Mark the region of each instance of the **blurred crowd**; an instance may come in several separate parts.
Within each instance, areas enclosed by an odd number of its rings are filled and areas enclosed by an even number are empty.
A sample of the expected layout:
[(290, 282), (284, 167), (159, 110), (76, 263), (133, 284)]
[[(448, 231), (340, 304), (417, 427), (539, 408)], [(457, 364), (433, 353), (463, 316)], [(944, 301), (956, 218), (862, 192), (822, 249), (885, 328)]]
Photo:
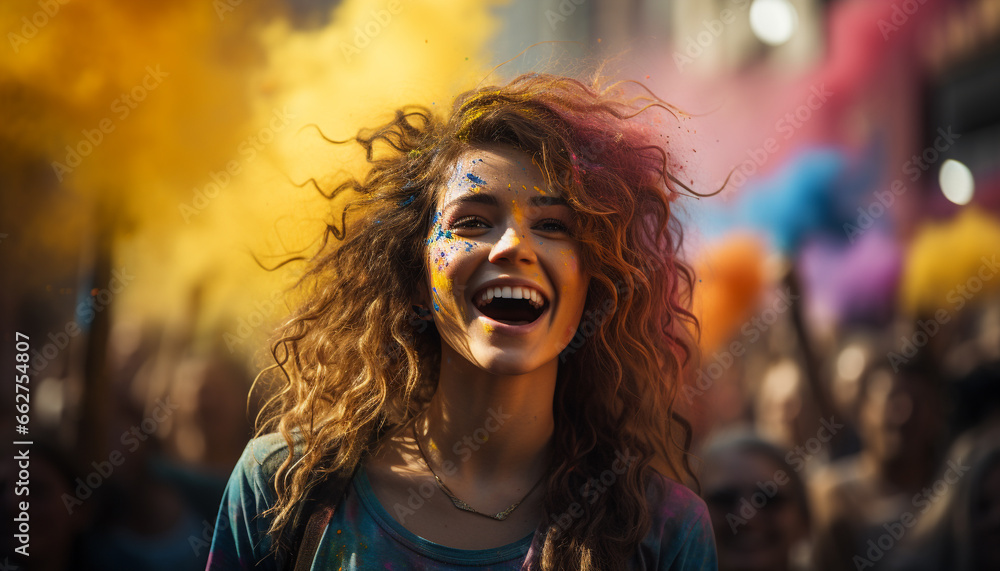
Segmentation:
[(772, 328), (703, 393), (694, 397), (706, 434), (697, 451), (701, 491), (711, 513), (722, 571), (781, 570), (856, 571), (865, 569), (982, 571), (1000, 569), (1000, 302), (995, 298), (976, 303), (945, 324), (923, 317), (901, 325), (897, 322), (878, 328), (845, 325), (825, 338), (809, 337), (795, 323), (794, 311)]
[[(80, 402), (99, 402), (84, 411), (67, 406), (48, 419), (36, 408), (30, 451), (30, 558), (7, 558), (11, 569), (49, 570), (204, 570), (224, 486), (251, 433), (257, 404), (248, 400), (253, 375), (245, 355), (229, 353), (223, 345), (202, 349), (178, 346), (158, 332), (124, 325), (110, 332), (107, 384), (100, 387), (63, 378), (62, 385), (100, 394), (81, 396)], [(27, 498), (15, 494), (16, 464), (6, 462), (0, 465), (0, 487), (4, 513), (17, 514), (18, 503)], [(11, 535), (4, 535), (4, 553), (11, 554), (20, 543)], [(54, 371), (48, 370), (34, 378), (36, 388), (43, 385)], [(62, 400), (49, 392), (49, 400)]]

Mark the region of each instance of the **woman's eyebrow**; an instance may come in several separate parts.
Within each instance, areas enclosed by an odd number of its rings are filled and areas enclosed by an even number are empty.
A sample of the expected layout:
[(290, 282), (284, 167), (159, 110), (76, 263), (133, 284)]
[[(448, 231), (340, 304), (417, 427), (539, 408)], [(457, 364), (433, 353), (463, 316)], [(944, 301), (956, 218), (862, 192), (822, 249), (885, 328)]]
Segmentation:
[[(458, 197), (449, 202), (444, 208), (445, 210), (450, 209), (454, 206), (467, 203), (478, 203), (496, 207), (500, 205), (497, 197), (492, 194), (484, 192), (469, 192)], [(534, 206), (569, 206), (567, 202), (563, 197), (547, 195), (545, 196), (533, 196), (528, 201), (529, 205)]]
[(444, 210), (447, 210), (458, 204), (473, 203), (479, 203), (491, 206), (499, 206), (499, 201), (494, 195), (483, 192), (468, 192), (454, 199), (444, 206)]

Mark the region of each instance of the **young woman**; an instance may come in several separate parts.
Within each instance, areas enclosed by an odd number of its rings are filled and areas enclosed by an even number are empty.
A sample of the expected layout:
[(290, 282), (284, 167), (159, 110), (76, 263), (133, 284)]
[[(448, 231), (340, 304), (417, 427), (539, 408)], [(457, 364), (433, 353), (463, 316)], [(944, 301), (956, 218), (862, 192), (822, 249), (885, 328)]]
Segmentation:
[(641, 121), (643, 111), (671, 110), (652, 96), (624, 99), (623, 83), (605, 90), (563, 77), (529, 73), (504, 86), (481, 87), (459, 96), (448, 118), (419, 107), (398, 110), (391, 122), (354, 138), (366, 149), (370, 169), (365, 179), (342, 181), (329, 198), (351, 191), (349, 206), (336, 215), (343, 227), (327, 227), (337, 241), (323, 244), (305, 277), (306, 301), (279, 330), (273, 350), (282, 384), (269, 421), (248, 446), (231, 479), (217, 520), (208, 569), (625, 569), (716, 569), (714, 540), (705, 504), (683, 485), (690, 426), (672, 410), (683, 367), (692, 356), (690, 298), (693, 274), (677, 257), (680, 236), (670, 206), (676, 195), (675, 158), (663, 146), (662, 134)]

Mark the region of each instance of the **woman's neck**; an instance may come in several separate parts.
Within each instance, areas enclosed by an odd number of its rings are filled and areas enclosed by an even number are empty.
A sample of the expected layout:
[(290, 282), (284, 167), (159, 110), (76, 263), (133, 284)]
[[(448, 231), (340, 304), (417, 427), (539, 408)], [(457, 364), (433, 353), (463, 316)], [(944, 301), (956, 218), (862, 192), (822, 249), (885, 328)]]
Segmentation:
[(425, 413), (417, 419), (416, 431), (423, 449), (435, 470), (445, 481), (514, 482), (521, 480), (536, 481), (546, 469), (554, 426), (552, 408), (558, 362), (554, 361), (532, 372), (519, 375), (493, 375), (472, 364), (446, 349), (442, 356), (442, 366), (437, 389)]

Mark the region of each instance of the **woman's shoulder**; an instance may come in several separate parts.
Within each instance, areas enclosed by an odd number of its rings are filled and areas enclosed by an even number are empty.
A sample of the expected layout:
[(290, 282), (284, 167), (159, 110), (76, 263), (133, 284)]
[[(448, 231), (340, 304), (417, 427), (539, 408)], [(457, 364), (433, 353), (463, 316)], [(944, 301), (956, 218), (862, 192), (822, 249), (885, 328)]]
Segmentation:
[[(251, 439), (247, 444), (237, 464), (237, 468), (247, 474), (266, 480), (272, 480), (279, 468), (289, 456), (289, 444), (282, 433), (269, 433)], [(292, 438), (297, 453), (301, 452), (302, 437), (293, 433)]]
[(647, 491), (647, 500), (650, 507), (651, 527), (642, 545), (643, 560), (656, 563), (643, 568), (664, 569), (715, 569), (717, 565), (714, 536), (706, 504), (697, 494), (685, 485), (651, 469)]
[[(281, 433), (271, 433), (256, 437), (248, 442), (230, 477), (227, 487), (229, 501), (238, 501), (254, 508), (258, 513), (272, 507), (277, 499), (274, 482), (279, 469), (289, 456), (290, 450), (288, 443)], [(293, 434), (296, 453), (301, 453), (302, 438)]]
[(647, 488), (647, 496), (654, 518), (658, 515), (664, 520), (679, 521), (688, 521), (692, 519), (700, 519), (708, 515), (707, 506), (701, 497), (685, 485), (655, 470), (650, 470), (649, 482)]
[(272, 518), (267, 512), (276, 504), (277, 496), (274, 485), (274, 480), (279, 468), (289, 456), (289, 446), (283, 435), (276, 433), (257, 437), (248, 442), (230, 477), (223, 496), (214, 531), (207, 570), (249, 569), (251, 565), (256, 569), (267, 570), (277, 569), (276, 559), (271, 547), (273, 542), (269, 534)]

